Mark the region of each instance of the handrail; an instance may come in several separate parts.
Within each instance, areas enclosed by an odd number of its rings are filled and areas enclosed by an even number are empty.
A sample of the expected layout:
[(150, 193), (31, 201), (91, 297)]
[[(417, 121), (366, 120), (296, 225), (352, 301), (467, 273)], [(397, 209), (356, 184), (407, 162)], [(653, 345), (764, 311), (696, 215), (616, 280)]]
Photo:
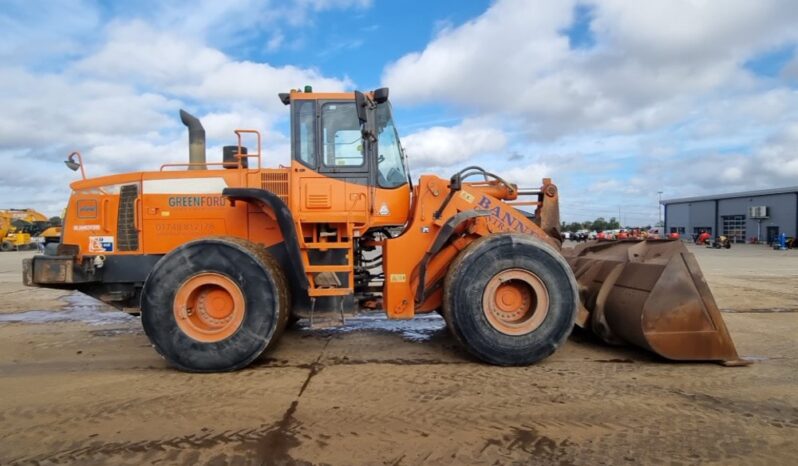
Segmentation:
[[(255, 157), (257, 157), (257, 169), (260, 170), (262, 157), (261, 156), (261, 136), (260, 132), (256, 130), (242, 129), (236, 129), (234, 132), (237, 136), (238, 153), (236, 154), (236, 158), (241, 159)], [(257, 154), (242, 154), (241, 147), (242, 149), (242, 133), (256, 134), (257, 138)]]
[[(237, 169), (243, 168), (243, 164), (241, 163), (241, 159), (250, 158), (257, 158), (257, 170), (261, 169), (262, 160), (261, 145), (261, 133), (257, 130), (237, 129), (233, 131), (237, 137), (237, 144), (238, 150), (235, 157), (239, 160)], [(166, 163), (161, 165), (159, 171), (164, 171), (165, 168), (173, 167), (212, 166), (220, 166), (224, 168), (230, 166), (230, 162), (223, 162), (199, 162), (177, 163)], [(257, 154), (242, 154), (242, 133), (254, 134), (257, 136)]]
[(165, 163), (160, 166), (160, 171), (164, 171), (164, 168), (173, 167), (180, 167), (201, 166), (206, 166), (211, 165), (216, 166), (220, 166), (225, 167), (223, 166), (228, 165), (224, 162), (195, 162), (191, 163)]

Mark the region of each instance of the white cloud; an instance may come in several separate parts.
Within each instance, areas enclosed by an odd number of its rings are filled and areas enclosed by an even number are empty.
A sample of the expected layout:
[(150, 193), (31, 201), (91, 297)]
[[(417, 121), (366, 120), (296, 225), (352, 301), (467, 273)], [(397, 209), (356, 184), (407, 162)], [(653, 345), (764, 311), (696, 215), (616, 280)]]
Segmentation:
[(104, 44), (97, 52), (90, 55), (75, 64), (74, 69), (83, 75), (104, 77), (110, 79), (122, 79), (148, 85), (176, 87), (184, 82), (199, 82), (207, 72), (215, 70), (226, 64), (229, 60), (222, 52), (207, 46), (197, 39), (181, 37), (171, 32), (158, 30), (143, 21), (137, 20), (127, 23), (114, 23), (109, 26), (109, 36)]
[[(407, 104), (432, 107), (433, 117), (463, 115), (463, 119), (439, 121), (403, 137), (412, 168), (446, 175), (468, 164), (478, 164), (523, 185), (535, 185), (549, 175), (560, 186), (565, 216), (613, 216), (619, 204), (633, 218), (656, 220), (656, 190), (666, 190), (665, 197), (793, 184), (798, 176), (798, 55), (775, 76), (758, 76), (745, 63), (763, 52), (798, 44), (798, 3), (784, 0), (706, 2), (694, 0), (629, 2), (495, 0), (484, 13), (460, 25), (443, 20), (429, 26), (434, 35), (427, 45), (386, 65), (382, 77), (400, 114), (409, 115)], [(14, 168), (0, 173), (0, 198), (58, 212), (65, 198), (65, 181), (74, 174), (65, 171), (61, 162), (67, 152), (78, 148), (85, 153), (90, 175), (157, 167), (161, 162), (185, 159), (185, 130), (176, 115), (181, 106), (202, 118), (209, 138), (209, 159), (218, 159), (221, 145), (234, 142), (231, 130), (238, 127), (264, 130), (265, 158), (271, 166), (288, 160), (289, 139), (282, 131), (287, 113), (275, 94), (307, 83), (325, 91), (355, 87), (345, 72), (335, 77), (312, 67), (277, 65), (238, 58), (301, 46), (322, 11), (369, 8), (370, 0), (240, 0), (181, 3), (146, 0), (145, 7), (121, 3), (102, 9), (91, 3), (65, 8), (55, 1), (46, 8), (31, 8), (27, 2), (5, 2), (0, 18), (0, 158)], [(590, 6), (592, 46), (573, 50), (564, 31), (573, 24), (576, 4)], [(375, 47), (367, 35), (355, 38), (332, 34), (314, 56), (354, 47)], [(379, 33), (380, 40), (396, 40)]]
[(763, 189), (784, 186), (794, 186), (798, 177), (798, 154), (795, 149), (798, 145), (798, 122), (793, 122), (767, 138), (749, 151), (721, 152), (700, 151), (656, 161), (645, 161), (640, 174), (649, 178), (655, 175), (662, 176), (664, 185), (670, 187), (666, 197), (684, 197), (688, 194), (701, 194), (725, 192), (748, 189)]
[(572, 2), (560, 1), (542, 3), (531, 9), (528, 3), (520, 0), (495, 2), (483, 15), (456, 28), (442, 28), (436, 37), (423, 51), (409, 54), (386, 67), (382, 81), (393, 88), (393, 95), (397, 101), (420, 102), (431, 100), (445, 100), (491, 107), (512, 105), (514, 101), (501, 100), (509, 94), (520, 92), (539, 72), (557, 64), (568, 48), (568, 40), (556, 32), (570, 22)]
[(483, 120), (465, 120), (461, 124), (451, 127), (435, 126), (404, 136), (402, 142), (408, 154), (409, 160), (414, 169), (429, 167), (447, 167), (461, 163), (480, 155), (495, 153), (502, 151), (507, 143), (507, 138), (501, 130), (487, 126)]
[(638, 60), (644, 61), (655, 67), (665, 64), (687, 63), (705, 66), (707, 61), (714, 62), (730, 58), (739, 59), (746, 56), (750, 50), (769, 46), (787, 39), (795, 39), (798, 32), (794, 27), (798, 11), (798, 5), (788, 0), (772, 0), (752, 2), (745, 0), (727, 0), (719, 3), (715, 2), (684, 0), (649, 0), (644, 3), (609, 0), (596, 3), (596, 12), (593, 27), (597, 34), (614, 47), (627, 51)]
[(674, 124), (694, 107), (695, 99), (717, 90), (740, 91), (749, 89), (753, 83), (739, 65), (752, 53), (785, 40), (798, 39), (798, 5), (793, 2), (694, 2), (690, 1), (600, 2), (595, 5), (591, 28), (596, 38), (596, 46), (588, 50), (570, 50), (568, 37), (561, 32), (573, 22), (573, 2), (558, 1), (536, 2), (534, 8), (522, 0), (503, 0), (495, 3), (482, 15), (458, 27), (444, 29), (421, 51), (408, 54), (386, 67), (383, 74), (383, 83), (392, 87), (394, 98), (406, 103), (441, 102), (476, 111), (514, 115), (523, 119), (538, 136), (556, 137), (578, 131), (639, 132)]
[(555, 176), (557, 172), (550, 164), (538, 162), (513, 167), (503, 171), (499, 175), (511, 183), (515, 183), (521, 187), (536, 187), (541, 186), (543, 178)]
[[(0, 158), (15, 168), (0, 173), (0, 198), (16, 207), (33, 207), (51, 214), (60, 213), (68, 195), (68, 181), (75, 177), (61, 163), (70, 151), (81, 150), (89, 176), (140, 170), (157, 170), (162, 163), (186, 160), (186, 131), (178, 119), (178, 109), (183, 107), (202, 119), (208, 133), (208, 160), (221, 160), (221, 145), (235, 144), (234, 128), (259, 129), (264, 135), (264, 162), (272, 166), (289, 161), (288, 140), (280, 129), (288, 114), (276, 94), (307, 83), (321, 89), (336, 90), (352, 87), (350, 79), (326, 76), (316, 69), (239, 60), (208, 44), (200, 34), (186, 34), (184, 29), (163, 27), (145, 18), (128, 22), (112, 20), (103, 28), (88, 32), (81, 25), (75, 44), (93, 42), (92, 48), (61, 44), (76, 54), (65, 53), (55, 67), (49, 54), (41, 55), (47, 66), (31, 66), (21, 58), (10, 55), (11, 48), (0, 44), (0, 56), (9, 58), (0, 70)], [(361, 8), (369, 2), (303, 2), (301, 7), (310, 12), (349, 6)], [(36, 40), (36, 29), (18, 27), (13, 29), (24, 36), (14, 43), (22, 43), (26, 37)], [(224, 14), (245, 4), (233, 3), (221, 9)], [(203, 2), (198, 8), (212, 8), (220, 2)], [(244, 141), (254, 153), (254, 141)], [(9, 20), (0, 11), (0, 24)], [(191, 24), (193, 15), (183, 18)], [(206, 26), (195, 24), (197, 32)]]
[[(566, 211), (578, 216), (620, 205), (656, 222), (656, 191), (665, 190), (670, 196), (795, 184), (793, 172), (798, 166), (797, 143), (786, 142), (788, 129), (798, 121), (798, 92), (785, 81), (798, 77), (798, 57), (785, 66), (780, 77), (759, 76), (748, 67), (748, 61), (773, 49), (798, 44), (798, 3), (785, 0), (708, 2), (688, 0), (632, 2), (616, 0), (586, 2), (498, 0), (479, 16), (458, 26), (444, 25), (427, 45), (385, 66), (382, 77), (398, 105), (436, 104), (503, 123), (495, 127), (507, 136), (510, 150), (525, 154), (532, 172), (544, 170), (560, 184)], [(572, 49), (565, 31), (573, 24), (576, 4), (589, 6), (591, 45)], [(519, 169), (501, 158), (490, 160), (496, 173), (516, 173)]]
[(95, 75), (114, 80), (133, 80), (181, 97), (206, 103), (250, 102), (277, 112), (283, 108), (276, 94), (306, 84), (311, 84), (318, 88), (333, 91), (352, 87), (350, 79), (338, 79), (326, 77), (316, 70), (291, 66), (274, 67), (268, 64), (234, 60), (218, 50), (205, 45), (198, 41), (179, 37), (170, 32), (159, 31), (140, 21), (115, 25), (107, 43), (97, 52), (76, 64), (75, 69), (82, 74)]
[(170, 119), (163, 112), (176, 110), (177, 102), (164, 95), (138, 91), (129, 84), (91, 79), (80, 80), (69, 76), (57, 74), (36, 74), (17, 68), (0, 68), (0, 88), (15, 90), (2, 96), (2, 111), (0, 115), (0, 149), (33, 149), (37, 150), (54, 145), (71, 145), (91, 143), (120, 135), (137, 134), (170, 126)]
[(101, 14), (90, 2), (85, 0), (40, 2), (37, 6), (28, 0), (4, 0), (0, 9), (0, 59), (4, 63), (27, 64), (42, 60), (58, 60), (68, 57), (80, 56), (89, 44), (92, 36), (100, 26)]
[(332, 92), (344, 90), (354, 86), (349, 78), (339, 79), (325, 77), (319, 71), (291, 66), (276, 67), (263, 63), (255, 63), (247, 61), (235, 61), (227, 63), (220, 68), (206, 74), (200, 83), (180, 89), (180, 94), (200, 100), (220, 102), (247, 101), (275, 111), (283, 110), (284, 106), (277, 97), (278, 93), (309, 84), (316, 88)]

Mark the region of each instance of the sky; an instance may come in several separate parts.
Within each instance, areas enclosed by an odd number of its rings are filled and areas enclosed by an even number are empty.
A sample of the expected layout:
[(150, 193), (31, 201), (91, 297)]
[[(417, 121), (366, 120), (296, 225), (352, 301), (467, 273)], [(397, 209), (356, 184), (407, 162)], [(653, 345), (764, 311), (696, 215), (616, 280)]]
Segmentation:
[(551, 177), (560, 189), (562, 219), (570, 222), (618, 215), (625, 226), (653, 224), (659, 219), (658, 199), (742, 190), (798, 185), (798, 2), (771, 0), (538, 1), (534, 0), (459, 1), (317, 0), (72, 1), (0, 0), (0, 208), (35, 208), (52, 215), (61, 213), (76, 175), (62, 164), (70, 151), (82, 152), (88, 177), (137, 170), (157, 170), (161, 163), (187, 159), (187, 136), (177, 114), (181, 107), (200, 117), (207, 131), (209, 160), (221, 159), (221, 146), (234, 143), (234, 128), (253, 128), (263, 132), (266, 165), (289, 163), (288, 113), (276, 94), (307, 85), (328, 91), (389, 87), (397, 123), (414, 177), (431, 172), (445, 177), (467, 165), (478, 164), (525, 187), (539, 186), (542, 177)]

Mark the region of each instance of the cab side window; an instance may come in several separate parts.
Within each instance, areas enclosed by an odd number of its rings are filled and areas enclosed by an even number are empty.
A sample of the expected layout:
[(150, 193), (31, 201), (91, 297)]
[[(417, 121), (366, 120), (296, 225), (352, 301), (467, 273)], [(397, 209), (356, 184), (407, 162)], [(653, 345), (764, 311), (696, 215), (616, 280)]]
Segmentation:
[(297, 110), (297, 132), (296, 139), (298, 142), (298, 159), (311, 167), (316, 167), (315, 146), (315, 101), (304, 101), (300, 100), (296, 102)]
[(322, 132), (323, 160), (325, 166), (332, 167), (351, 167), (362, 166), (364, 162), (364, 151), (360, 126), (354, 101), (345, 103), (327, 103), (322, 106)]

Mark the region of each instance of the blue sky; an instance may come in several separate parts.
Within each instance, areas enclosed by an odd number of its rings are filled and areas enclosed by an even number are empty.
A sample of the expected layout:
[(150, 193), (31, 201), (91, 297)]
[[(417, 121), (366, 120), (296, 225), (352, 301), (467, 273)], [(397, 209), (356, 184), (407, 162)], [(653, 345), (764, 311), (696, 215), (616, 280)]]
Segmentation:
[(561, 188), (563, 219), (568, 221), (620, 215), (626, 225), (647, 225), (657, 221), (657, 190), (664, 198), (798, 184), (798, 27), (798, 3), (787, 1), (567, 1), (497, 0), (493, 1), (251, 0), (173, 2), (5, 1), (0, 13), (0, 155), (7, 168), (0, 173), (0, 207), (34, 207), (52, 214), (62, 209), (73, 174), (60, 163), (71, 149), (83, 151), (89, 175), (157, 168), (162, 162), (182, 160), (186, 154), (185, 133), (176, 113), (182, 107), (200, 116), (209, 134), (209, 158), (217, 158), (237, 126), (264, 131), (268, 164), (286, 163), (288, 155), (286, 112), (275, 94), (310, 83), (317, 90), (390, 88), (397, 121), (415, 175), (428, 171), (445, 176), (468, 164), (479, 164), (529, 187), (550, 175)]

